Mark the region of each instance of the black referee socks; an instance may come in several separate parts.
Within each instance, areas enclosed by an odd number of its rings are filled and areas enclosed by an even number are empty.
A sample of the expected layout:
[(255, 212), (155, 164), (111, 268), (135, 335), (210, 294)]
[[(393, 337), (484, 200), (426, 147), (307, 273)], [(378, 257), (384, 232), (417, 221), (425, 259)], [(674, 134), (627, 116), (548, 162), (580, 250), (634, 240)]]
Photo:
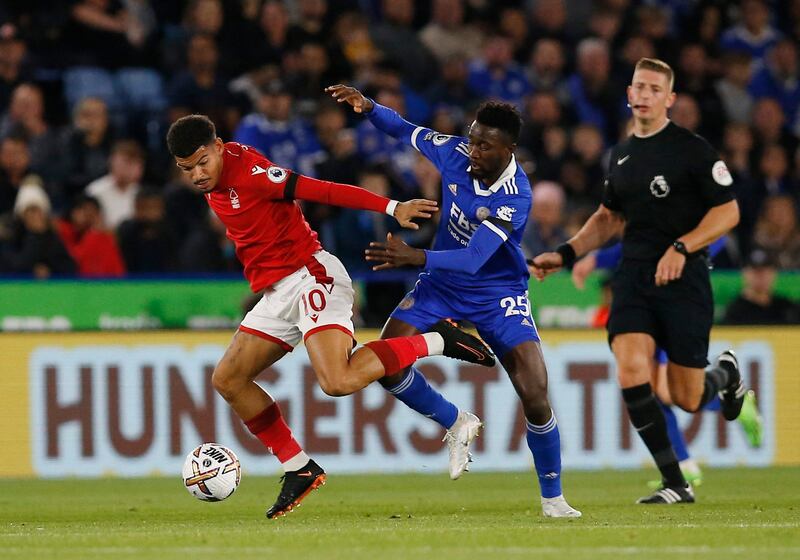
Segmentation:
[(679, 466), (677, 458), (669, 439), (664, 415), (649, 383), (622, 389), (622, 395), (632, 423), (652, 455), (661, 474), (665, 485), (675, 487), (685, 487), (686, 483)]
[(714, 399), (717, 394), (728, 386), (732, 372), (727, 368), (734, 367), (725, 362), (720, 362), (708, 367), (705, 372), (704, 392), (697, 410), (701, 410), (707, 403)]

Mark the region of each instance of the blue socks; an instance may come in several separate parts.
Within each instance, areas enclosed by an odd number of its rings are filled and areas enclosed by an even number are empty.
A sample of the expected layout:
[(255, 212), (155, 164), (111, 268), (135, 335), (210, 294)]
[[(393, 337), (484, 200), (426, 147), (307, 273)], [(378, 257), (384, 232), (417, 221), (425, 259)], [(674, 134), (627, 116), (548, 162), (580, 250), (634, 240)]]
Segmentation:
[(719, 411), (721, 406), (719, 397), (716, 394), (713, 399), (708, 402), (703, 408), (704, 410), (711, 411)]
[(678, 460), (683, 461), (690, 457), (684, 437), (680, 428), (677, 423), (677, 419), (671, 407), (659, 402), (664, 414), (669, 439)]
[(429, 385), (422, 373), (416, 368), (412, 366), (409, 372), (398, 385), (385, 388), (393, 395), (412, 409), (440, 424), (443, 428), (448, 429), (455, 423), (458, 415), (458, 408), (452, 403), (445, 399), (443, 395)]
[(553, 498), (562, 494), (561, 481), (561, 461), (560, 436), (556, 419), (554, 414), (551, 410), (551, 419), (541, 427), (527, 421), (527, 433), (526, 438), (528, 446), (532, 453), (539, 481), (542, 498)]

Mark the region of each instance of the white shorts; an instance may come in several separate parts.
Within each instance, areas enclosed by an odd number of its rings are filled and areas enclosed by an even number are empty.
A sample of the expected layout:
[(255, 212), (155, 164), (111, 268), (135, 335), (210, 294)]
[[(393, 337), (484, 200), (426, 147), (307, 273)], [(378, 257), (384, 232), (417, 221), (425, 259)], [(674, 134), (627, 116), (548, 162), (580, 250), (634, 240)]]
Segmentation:
[(336, 256), (322, 250), (314, 254), (308, 264), (272, 285), (240, 324), (239, 330), (275, 342), (288, 351), (312, 334), (321, 330), (335, 328), (353, 335), (352, 311), (354, 300), (352, 282), (345, 268)]

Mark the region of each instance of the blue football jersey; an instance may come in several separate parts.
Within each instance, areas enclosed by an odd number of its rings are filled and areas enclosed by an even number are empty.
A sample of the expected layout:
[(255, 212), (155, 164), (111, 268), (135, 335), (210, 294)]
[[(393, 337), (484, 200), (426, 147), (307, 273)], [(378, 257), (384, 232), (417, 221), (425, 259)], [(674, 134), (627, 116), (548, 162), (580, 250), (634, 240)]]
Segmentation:
[[(475, 273), (459, 270), (425, 269), (432, 279), (456, 291), (471, 291), (499, 287), (526, 288), (530, 276), (520, 244), (532, 203), (532, 194), (529, 180), (513, 156), (507, 167), (493, 184), (487, 185), (470, 175), (466, 138), (440, 134), (428, 128), (416, 126), (404, 120), (391, 109), (376, 104), (368, 116), (377, 127), (411, 145), (434, 164), (442, 176), (442, 199), (440, 223), (432, 251), (446, 251), (466, 248), (479, 228), (487, 228), (500, 237), (503, 242)], [(491, 217), (511, 224), (511, 232), (496, 226)]]

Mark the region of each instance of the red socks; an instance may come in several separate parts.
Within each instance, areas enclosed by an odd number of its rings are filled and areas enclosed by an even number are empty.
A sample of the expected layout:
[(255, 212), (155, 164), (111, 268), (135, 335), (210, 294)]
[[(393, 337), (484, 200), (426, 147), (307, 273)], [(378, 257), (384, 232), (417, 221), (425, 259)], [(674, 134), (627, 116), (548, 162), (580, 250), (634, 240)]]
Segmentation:
[(422, 357), (428, 356), (429, 352), (427, 343), (423, 335), (413, 335), (415, 336), (393, 338), (368, 342), (364, 345), (374, 352), (384, 366), (385, 375), (391, 375), (411, 365), (418, 359)]
[(302, 452), (300, 445), (293, 437), (290, 429), (284, 420), (279, 407), (277, 403), (273, 403), (258, 415), (244, 423), (247, 427), (277, 458), (281, 463), (285, 463)]

